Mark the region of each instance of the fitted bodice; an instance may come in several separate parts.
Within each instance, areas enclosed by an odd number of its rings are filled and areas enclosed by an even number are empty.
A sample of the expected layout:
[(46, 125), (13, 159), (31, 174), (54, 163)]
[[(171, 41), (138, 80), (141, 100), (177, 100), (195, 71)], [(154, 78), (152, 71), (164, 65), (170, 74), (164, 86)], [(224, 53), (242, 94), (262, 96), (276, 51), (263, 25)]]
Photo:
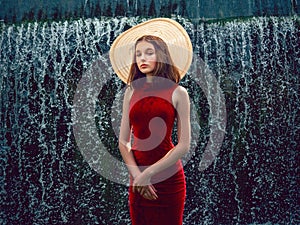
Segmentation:
[(172, 140), (172, 132), (176, 115), (176, 111), (172, 103), (172, 96), (173, 92), (178, 85), (174, 84), (166, 88), (154, 89), (151, 83), (145, 83), (142, 88), (135, 89), (131, 98), (129, 118), (133, 134), (133, 142), (132, 149), (137, 162), (140, 165), (146, 166), (154, 163), (165, 155), (170, 150), (174, 147)]

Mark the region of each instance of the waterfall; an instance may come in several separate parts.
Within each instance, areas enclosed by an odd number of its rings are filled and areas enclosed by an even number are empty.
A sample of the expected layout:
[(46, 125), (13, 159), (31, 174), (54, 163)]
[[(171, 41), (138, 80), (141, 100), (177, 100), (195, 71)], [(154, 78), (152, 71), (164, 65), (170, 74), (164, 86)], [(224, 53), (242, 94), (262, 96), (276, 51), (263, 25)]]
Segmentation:
[[(0, 149), (1, 186), (0, 191), (2, 209), (0, 213), (0, 224), (130, 224), (127, 202), (127, 186), (110, 181), (96, 172), (82, 154), (76, 142), (73, 129), (72, 110), (77, 87), (83, 75), (96, 60), (103, 60), (103, 66), (107, 69), (99, 79), (106, 80), (96, 103), (95, 122), (100, 138), (109, 153), (121, 160), (117, 147), (117, 138), (111, 127), (110, 114), (113, 100), (123, 86), (112, 71), (109, 61), (105, 59), (112, 42), (121, 32), (143, 20), (138, 17), (124, 17), (122, 18), (84, 19), (61, 22), (38, 22), (15, 25), (2, 24), (0, 30), (0, 88), (1, 92)], [(260, 17), (214, 22), (201, 22), (193, 24), (183, 18), (177, 18), (191, 36), (196, 57), (202, 58), (215, 77), (224, 95), (227, 114), (227, 119), (225, 135), (220, 151), (210, 166), (199, 172), (199, 165), (210, 135), (211, 118), (209, 101), (202, 86), (193, 78), (198, 71), (192, 67), (188, 74), (181, 83), (188, 91), (197, 111), (196, 119), (200, 127), (196, 148), (185, 166), (187, 181), (187, 197), (184, 224), (299, 224), (299, 206), (297, 202), (298, 191), (296, 186), (300, 129), (299, 112), (299, 76), (300, 72), (299, 61), (299, 21), (297, 17)], [(208, 79), (203, 86), (209, 89), (212, 85)], [(93, 163), (97, 164), (101, 159), (95, 158)], [(114, 172), (116, 168), (107, 168)]]

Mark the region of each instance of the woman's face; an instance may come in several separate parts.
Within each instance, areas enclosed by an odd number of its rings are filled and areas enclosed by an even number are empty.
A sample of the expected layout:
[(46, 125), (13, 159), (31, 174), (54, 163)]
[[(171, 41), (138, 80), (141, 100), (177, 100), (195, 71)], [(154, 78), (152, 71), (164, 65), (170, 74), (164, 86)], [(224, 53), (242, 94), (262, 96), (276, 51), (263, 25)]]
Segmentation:
[(153, 44), (150, 43), (146, 41), (141, 41), (137, 43), (136, 48), (136, 53), (135, 51), (136, 57), (136, 62), (138, 67), (141, 72), (147, 75), (152, 75), (153, 72), (156, 66), (156, 62), (157, 60), (156, 55), (156, 51), (153, 45)]

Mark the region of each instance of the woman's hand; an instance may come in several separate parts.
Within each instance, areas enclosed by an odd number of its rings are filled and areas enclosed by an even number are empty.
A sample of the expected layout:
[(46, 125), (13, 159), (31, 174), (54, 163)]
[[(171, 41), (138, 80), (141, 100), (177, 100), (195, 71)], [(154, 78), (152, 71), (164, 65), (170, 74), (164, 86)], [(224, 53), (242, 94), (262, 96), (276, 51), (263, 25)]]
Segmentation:
[(138, 192), (140, 195), (149, 200), (156, 200), (158, 197), (156, 193), (157, 192), (154, 186), (150, 183), (151, 177), (145, 170), (145, 171), (136, 176), (133, 182), (133, 192)]

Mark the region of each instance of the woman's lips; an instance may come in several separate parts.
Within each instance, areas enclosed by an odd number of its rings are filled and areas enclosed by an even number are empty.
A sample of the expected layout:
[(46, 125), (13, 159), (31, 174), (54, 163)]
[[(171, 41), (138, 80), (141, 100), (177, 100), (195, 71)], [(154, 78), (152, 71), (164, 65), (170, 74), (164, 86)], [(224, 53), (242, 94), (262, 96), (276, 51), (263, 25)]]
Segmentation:
[(145, 64), (141, 64), (140, 68), (141, 67), (142, 68), (146, 68), (148, 66)]

